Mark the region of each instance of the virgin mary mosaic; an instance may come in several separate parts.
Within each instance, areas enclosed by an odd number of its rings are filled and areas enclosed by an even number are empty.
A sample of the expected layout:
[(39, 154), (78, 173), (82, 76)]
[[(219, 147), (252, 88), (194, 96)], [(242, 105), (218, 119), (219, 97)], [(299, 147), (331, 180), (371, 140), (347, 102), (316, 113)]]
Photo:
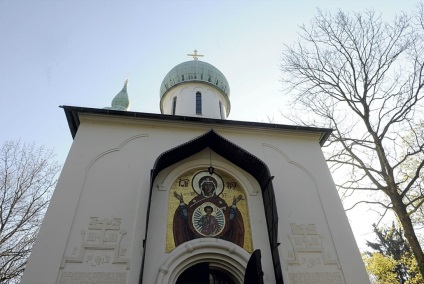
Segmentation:
[(251, 250), (250, 228), (247, 217), (247, 205), (244, 191), (230, 175), (217, 172), (210, 175), (206, 170), (188, 171), (175, 181), (170, 191), (168, 222), (167, 245), (167, 252), (183, 243), (193, 239), (208, 237), (219, 238), (232, 242), (249, 251)]

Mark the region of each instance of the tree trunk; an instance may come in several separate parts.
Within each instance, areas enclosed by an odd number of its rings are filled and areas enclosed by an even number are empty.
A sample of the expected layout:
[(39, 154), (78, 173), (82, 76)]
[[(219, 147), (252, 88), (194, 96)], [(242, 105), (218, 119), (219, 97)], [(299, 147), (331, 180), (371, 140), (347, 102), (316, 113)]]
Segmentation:
[(408, 242), (417, 261), (418, 266), (421, 274), (424, 278), (424, 254), (419, 242), (417, 238), (413, 227), (412, 222), (407, 212), (406, 207), (402, 200), (401, 196), (397, 194), (390, 197), (393, 205), (393, 209), (398, 217), (400, 221), (404, 231), (405, 236)]

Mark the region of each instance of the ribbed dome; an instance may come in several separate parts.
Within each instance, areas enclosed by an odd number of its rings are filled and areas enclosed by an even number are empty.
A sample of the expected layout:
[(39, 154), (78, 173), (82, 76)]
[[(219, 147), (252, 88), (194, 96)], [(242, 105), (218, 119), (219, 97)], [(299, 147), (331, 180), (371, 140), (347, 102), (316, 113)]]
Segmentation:
[(209, 84), (217, 88), (221, 92), (229, 99), (230, 89), (227, 79), (225, 77), (217, 68), (210, 64), (202, 61), (196, 60), (184, 62), (176, 66), (170, 70), (163, 80), (160, 89), (160, 97), (162, 98), (165, 92), (177, 85), (187, 82), (201, 82)]

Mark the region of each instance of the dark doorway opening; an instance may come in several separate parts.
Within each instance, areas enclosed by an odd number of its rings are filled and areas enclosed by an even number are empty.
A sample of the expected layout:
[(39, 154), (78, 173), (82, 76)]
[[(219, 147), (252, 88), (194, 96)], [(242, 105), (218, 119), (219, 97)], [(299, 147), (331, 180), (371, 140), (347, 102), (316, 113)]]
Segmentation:
[(215, 267), (211, 266), (209, 262), (203, 262), (190, 267), (181, 274), (177, 280), (176, 284), (236, 284), (232, 277), (230, 273), (222, 269)]

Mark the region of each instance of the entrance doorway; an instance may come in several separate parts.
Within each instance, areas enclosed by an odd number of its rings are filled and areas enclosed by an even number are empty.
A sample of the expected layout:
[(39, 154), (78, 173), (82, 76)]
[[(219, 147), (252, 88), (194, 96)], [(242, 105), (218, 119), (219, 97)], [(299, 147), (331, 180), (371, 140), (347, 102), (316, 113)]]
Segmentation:
[(227, 271), (221, 268), (215, 267), (207, 262), (203, 262), (197, 264), (190, 267), (181, 274), (178, 278), (176, 284), (237, 284), (233, 276)]

